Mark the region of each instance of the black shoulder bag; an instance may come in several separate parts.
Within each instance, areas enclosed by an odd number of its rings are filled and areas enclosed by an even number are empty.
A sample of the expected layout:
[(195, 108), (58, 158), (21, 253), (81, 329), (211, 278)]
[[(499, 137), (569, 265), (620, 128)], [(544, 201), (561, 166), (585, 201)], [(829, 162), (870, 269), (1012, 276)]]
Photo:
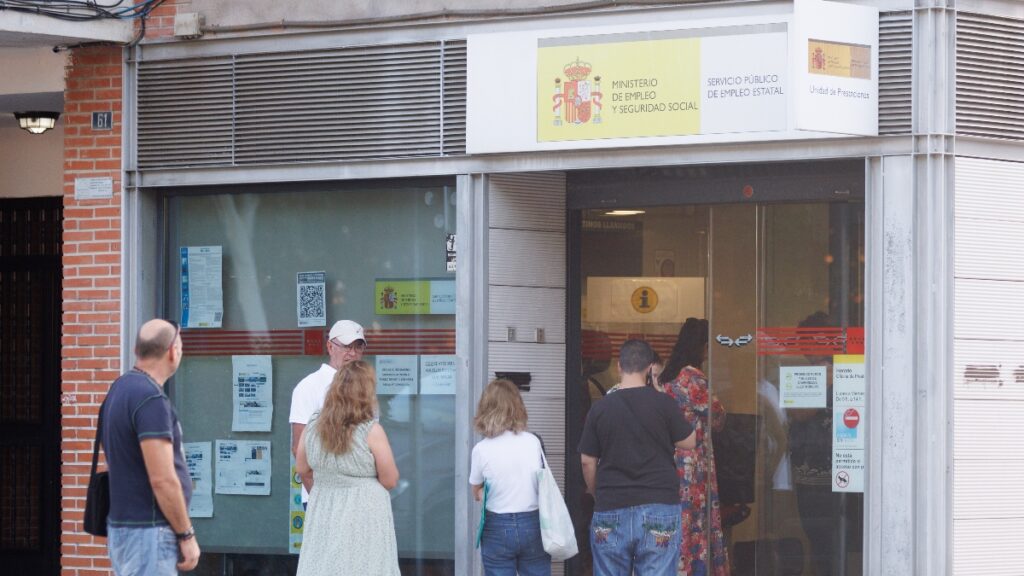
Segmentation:
[(94, 450), (83, 520), (84, 531), (94, 536), (107, 537), (107, 522), (110, 506), (110, 499), (109, 476), (107, 471), (97, 473), (98, 454), (102, 436), (103, 413), (106, 402), (105, 399), (100, 408), (98, 420), (96, 437), (94, 441)]

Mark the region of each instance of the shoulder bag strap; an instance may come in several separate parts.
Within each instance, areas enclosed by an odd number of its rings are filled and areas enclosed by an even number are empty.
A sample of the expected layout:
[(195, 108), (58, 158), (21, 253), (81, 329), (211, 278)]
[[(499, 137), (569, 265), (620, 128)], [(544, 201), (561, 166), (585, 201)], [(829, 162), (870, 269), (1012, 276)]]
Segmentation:
[(94, 450), (91, 467), (90, 477), (94, 476), (96, 472), (98, 460), (98, 454), (101, 443), (102, 434), (103, 414), (106, 403), (109, 396), (110, 390), (108, 389), (107, 395), (102, 403), (99, 410), (96, 436), (94, 440)]

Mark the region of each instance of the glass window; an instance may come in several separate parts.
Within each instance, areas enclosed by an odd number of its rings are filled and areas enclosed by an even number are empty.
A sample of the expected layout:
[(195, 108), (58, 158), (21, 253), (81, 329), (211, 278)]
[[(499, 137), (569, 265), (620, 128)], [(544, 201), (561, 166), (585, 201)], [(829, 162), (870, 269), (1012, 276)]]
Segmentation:
[[(377, 367), (381, 425), (387, 432), (402, 479), (391, 495), (402, 574), (453, 574), (454, 549), (454, 436), (455, 272), (449, 272), (448, 258), (455, 229), (455, 188), (451, 181), (418, 185), (388, 184), (353, 187), (284, 186), (275, 192), (168, 196), (166, 307), (168, 317), (183, 321), (184, 360), (168, 389), (179, 413), (186, 443), (211, 443), (212, 517), (193, 517), (203, 551), (199, 574), (276, 574), (293, 572), (297, 561), (295, 535), (303, 520), (291, 478), (289, 412), (292, 390), (299, 381), (329, 360), (324, 349), (328, 327), (339, 319), (351, 319), (363, 325), (368, 344), (363, 358)], [(242, 449), (270, 447), (269, 495), (227, 494), (220, 490), (230, 482), (231, 464), (218, 464), (217, 441), (263, 442)], [(267, 431), (239, 431), (238, 422), (245, 416), (251, 427), (260, 428), (267, 418), (259, 384), (249, 388), (250, 400), (236, 397), (238, 355), (269, 358), (272, 408)], [(219, 260), (222, 291), (219, 296), (204, 280), (215, 277)], [(255, 486), (264, 481), (258, 469), (243, 471), (256, 477)], [(221, 252), (203, 255), (201, 247), (219, 247)], [(212, 327), (188, 326), (190, 322), (212, 321)]]

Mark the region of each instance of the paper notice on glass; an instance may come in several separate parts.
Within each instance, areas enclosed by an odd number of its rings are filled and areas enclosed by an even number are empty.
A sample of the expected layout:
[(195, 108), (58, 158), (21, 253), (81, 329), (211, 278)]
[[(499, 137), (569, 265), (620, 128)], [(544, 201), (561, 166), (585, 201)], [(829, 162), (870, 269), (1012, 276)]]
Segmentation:
[(833, 366), (833, 406), (866, 406), (866, 383), (864, 355), (835, 355)]
[(825, 408), (827, 404), (827, 378), (825, 366), (785, 366), (780, 368), (780, 400), (783, 408)]
[(192, 482), (192, 495), (188, 511), (189, 516), (193, 518), (213, 517), (212, 446), (212, 442), (193, 442), (182, 444), (186, 463)]
[(269, 495), (271, 490), (271, 443), (267, 441), (227, 440), (216, 440), (216, 483), (215, 490), (217, 494), (254, 495)]
[(289, 505), (289, 553), (294, 554), (299, 554), (301, 550), (304, 524), (304, 509), (302, 503), (302, 490), (301, 479), (297, 471), (294, 455), (290, 455), (290, 462)]
[(234, 403), (233, 410), (232, 431), (257, 431), (266, 432), (271, 431), (273, 407), (272, 372), (271, 355), (254, 355), (252, 356), (232, 356), (233, 382), (233, 395)]
[(420, 395), (454, 395), (456, 380), (456, 355), (421, 355), (420, 360)]
[(325, 286), (326, 272), (301, 272), (297, 274), (297, 311), (298, 327), (319, 327), (326, 326), (326, 305)]
[(222, 326), (223, 312), (222, 268), (222, 247), (218, 246), (180, 247), (181, 283), (181, 326), (188, 328), (218, 328)]
[(377, 356), (375, 364), (377, 379), (377, 395), (403, 395), (416, 394), (417, 390), (418, 365), (417, 361), (418, 357), (414, 355), (397, 355), (393, 356)]
[(865, 450), (833, 450), (832, 463), (832, 492), (864, 492), (865, 474)]

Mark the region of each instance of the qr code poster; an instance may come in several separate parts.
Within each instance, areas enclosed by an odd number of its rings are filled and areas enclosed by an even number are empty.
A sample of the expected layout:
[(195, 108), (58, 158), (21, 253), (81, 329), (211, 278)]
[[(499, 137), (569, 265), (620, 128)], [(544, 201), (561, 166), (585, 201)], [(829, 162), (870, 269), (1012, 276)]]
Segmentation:
[(298, 327), (321, 327), (326, 326), (326, 307), (325, 286), (326, 272), (305, 272), (297, 274), (297, 309)]

